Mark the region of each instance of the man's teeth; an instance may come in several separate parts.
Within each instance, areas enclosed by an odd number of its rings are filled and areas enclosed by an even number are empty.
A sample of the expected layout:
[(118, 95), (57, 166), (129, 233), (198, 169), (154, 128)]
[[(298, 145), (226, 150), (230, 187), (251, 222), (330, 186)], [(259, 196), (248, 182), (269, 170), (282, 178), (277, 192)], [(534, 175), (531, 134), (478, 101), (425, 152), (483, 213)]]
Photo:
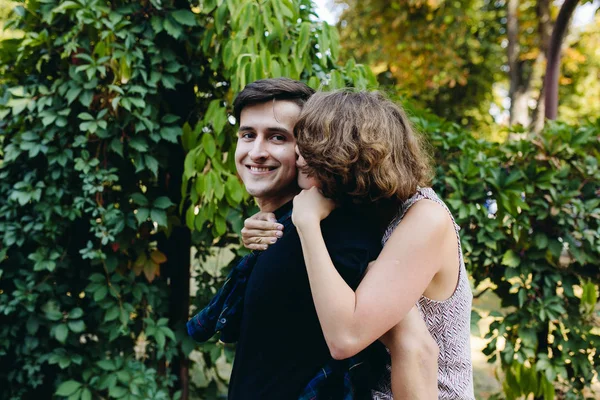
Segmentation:
[(250, 167), (251, 171), (256, 172), (266, 172), (270, 171), (270, 168), (266, 167), (254, 167), (252, 166)]

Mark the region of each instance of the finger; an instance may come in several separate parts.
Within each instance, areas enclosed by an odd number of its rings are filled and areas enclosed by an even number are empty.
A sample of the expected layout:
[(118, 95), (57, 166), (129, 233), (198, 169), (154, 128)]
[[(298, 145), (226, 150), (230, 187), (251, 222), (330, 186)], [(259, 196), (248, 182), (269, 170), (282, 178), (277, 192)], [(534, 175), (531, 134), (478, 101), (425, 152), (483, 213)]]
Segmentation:
[(255, 220), (267, 221), (276, 222), (276, 218), (274, 214), (273, 213), (263, 212), (259, 212), (257, 213), (248, 219)]
[(242, 236), (246, 238), (257, 237), (270, 237), (274, 238), (281, 237), (283, 236), (283, 232), (278, 230), (259, 230), (247, 229), (243, 229), (242, 232)]
[(277, 240), (277, 238), (268, 238), (252, 237), (247, 238), (242, 238), (242, 242), (245, 247), (252, 250), (266, 250), (270, 244), (274, 244)]
[(275, 222), (266, 221), (249, 218), (244, 221), (244, 228), (247, 230), (259, 230), (266, 231), (279, 230), (283, 230), (283, 225)]
[(248, 244), (250, 245), (245, 245), (245, 247), (251, 250), (256, 250), (263, 251), (268, 249), (268, 245), (252, 244)]
[(252, 238), (247, 238), (246, 240), (249, 244), (252, 243), (256, 244), (269, 245), (273, 244), (277, 242), (277, 238), (275, 237), (250, 237)]
[(242, 237), (242, 241), (245, 247), (247, 247), (253, 244), (262, 245), (270, 245), (276, 243), (278, 239), (277, 237), (264, 237), (251, 236), (247, 237)]

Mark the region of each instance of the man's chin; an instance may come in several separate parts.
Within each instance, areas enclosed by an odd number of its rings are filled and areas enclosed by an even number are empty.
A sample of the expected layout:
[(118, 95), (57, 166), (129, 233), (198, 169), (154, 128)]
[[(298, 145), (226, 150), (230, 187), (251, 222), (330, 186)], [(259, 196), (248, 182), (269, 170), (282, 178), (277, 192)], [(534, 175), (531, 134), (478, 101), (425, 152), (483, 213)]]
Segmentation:
[(246, 186), (246, 189), (249, 194), (256, 199), (263, 199), (285, 197), (289, 195), (296, 195), (301, 190), (295, 181), (293, 184), (281, 187), (282, 186), (274, 187), (251, 187)]

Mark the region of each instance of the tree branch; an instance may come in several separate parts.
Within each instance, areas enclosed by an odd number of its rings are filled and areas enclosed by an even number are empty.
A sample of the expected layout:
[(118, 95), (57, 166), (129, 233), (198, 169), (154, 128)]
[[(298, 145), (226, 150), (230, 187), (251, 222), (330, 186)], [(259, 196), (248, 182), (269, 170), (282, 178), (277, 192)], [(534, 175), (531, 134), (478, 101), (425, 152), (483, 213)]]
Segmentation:
[(544, 84), (546, 90), (545, 103), (545, 115), (547, 119), (555, 120), (557, 116), (558, 102), (558, 81), (560, 69), (560, 61), (561, 45), (568, 27), (569, 20), (575, 9), (579, 1), (577, 0), (565, 0), (559, 12), (552, 34), (547, 59), (548, 59)]

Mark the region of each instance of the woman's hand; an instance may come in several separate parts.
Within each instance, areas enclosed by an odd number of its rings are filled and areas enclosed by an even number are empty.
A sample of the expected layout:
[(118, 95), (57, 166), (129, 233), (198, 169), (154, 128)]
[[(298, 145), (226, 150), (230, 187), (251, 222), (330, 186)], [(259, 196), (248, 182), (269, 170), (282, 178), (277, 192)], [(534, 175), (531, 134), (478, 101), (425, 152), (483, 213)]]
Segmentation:
[(334, 210), (336, 206), (333, 200), (324, 197), (317, 187), (313, 187), (307, 190), (303, 190), (294, 198), (293, 203), (292, 221), (297, 228), (298, 229), (311, 224), (318, 224), (330, 214)]
[(258, 213), (249, 218), (244, 221), (244, 227), (241, 231), (243, 245), (247, 248), (253, 250), (266, 250), (270, 244), (274, 244), (277, 240), (279, 238), (283, 236), (283, 225), (277, 223), (274, 213), (258, 212)]

